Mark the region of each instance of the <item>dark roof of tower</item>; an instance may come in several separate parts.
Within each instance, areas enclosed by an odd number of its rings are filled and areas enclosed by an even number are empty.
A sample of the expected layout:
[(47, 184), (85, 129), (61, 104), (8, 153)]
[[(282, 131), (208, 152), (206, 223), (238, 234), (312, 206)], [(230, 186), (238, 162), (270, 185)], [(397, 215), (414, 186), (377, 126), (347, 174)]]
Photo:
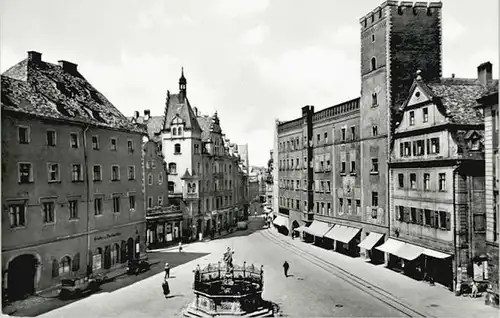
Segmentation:
[(181, 69), (181, 77), (179, 79), (179, 84), (186, 84), (187, 82), (187, 81), (184, 75), (183, 70), (183, 66)]
[(64, 70), (62, 66), (40, 61), (25, 59), (10, 68), (1, 75), (1, 103), (2, 109), (42, 117), (94, 125), (105, 128), (121, 129), (141, 133), (145, 133), (144, 129), (132, 123), (76, 70), (76, 65), (72, 64), (74, 68), (70, 70)]
[(202, 131), (202, 135), (201, 136), (203, 141), (207, 141), (210, 136), (210, 126), (212, 122), (212, 118), (206, 115), (204, 116), (198, 116), (197, 119)]
[(166, 109), (165, 120), (163, 124), (163, 129), (170, 129), (172, 120), (177, 116), (182, 119), (185, 123), (185, 129), (196, 130), (201, 130), (200, 126), (194, 113), (187, 97), (186, 96), (182, 102), (180, 98), (180, 94), (168, 94), (167, 96)]

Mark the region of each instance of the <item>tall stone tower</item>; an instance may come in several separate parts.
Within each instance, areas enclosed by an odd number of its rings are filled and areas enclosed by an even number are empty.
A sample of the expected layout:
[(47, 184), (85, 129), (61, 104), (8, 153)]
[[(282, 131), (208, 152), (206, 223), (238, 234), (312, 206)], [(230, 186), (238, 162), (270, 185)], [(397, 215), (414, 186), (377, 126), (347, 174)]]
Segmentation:
[[(361, 173), (363, 220), (387, 230), (389, 219), (389, 204), (388, 200), (389, 176), (387, 163), (391, 144), (391, 135), (392, 119), (396, 110), (403, 102), (413, 81), (416, 71), (421, 69), (423, 80), (432, 80), (441, 77), (441, 2), (410, 2), (386, 1), (361, 19), (361, 114), (360, 127), (362, 168)], [(372, 168), (374, 164), (378, 164), (378, 170), (375, 174)]]

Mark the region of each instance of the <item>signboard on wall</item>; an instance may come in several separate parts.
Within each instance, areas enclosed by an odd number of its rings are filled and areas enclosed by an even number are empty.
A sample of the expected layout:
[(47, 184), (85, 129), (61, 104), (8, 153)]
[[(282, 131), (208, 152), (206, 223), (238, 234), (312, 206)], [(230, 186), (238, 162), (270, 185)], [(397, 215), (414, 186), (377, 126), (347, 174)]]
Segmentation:
[(171, 233), (167, 233), (166, 236), (166, 241), (168, 242), (172, 241), (172, 234)]
[(96, 254), (98, 255), (93, 255), (93, 265), (92, 267), (94, 271), (101, 269), (101, 254)]

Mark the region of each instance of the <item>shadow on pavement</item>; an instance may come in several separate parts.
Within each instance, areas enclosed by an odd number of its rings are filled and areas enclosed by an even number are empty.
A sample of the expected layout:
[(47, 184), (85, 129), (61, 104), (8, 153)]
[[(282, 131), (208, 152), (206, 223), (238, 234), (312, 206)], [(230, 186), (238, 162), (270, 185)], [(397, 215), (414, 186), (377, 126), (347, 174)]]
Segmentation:
[[(171, 268), (171, 273), (175, 271), (175, 267), (207, 255), (209, 253), (191, 253), (187, 252), (177, 253), (167, 253), (153, 252), (148, 254), (149, 262), (157, 262), (151, 266), (150, 270), (136, 275), (126, 275), (120, 276), (102, 285), (98, 292), (86, 294), (80, 298), (74, 299), (62, 300), (58, 298), (49, 298), (45, 301), (28, 308), (22, 308), (13, 313), (12, 316), (28, 317), (32, 317), (40, 315), (88, 297), (92, 295), (98, 295), (104, 293), (109, 293), (138, 282), (144, 279), (148, 278), (164, 271), (164, 266), (165, 262), (168, 262)], [(171, 275), (170, 279), (174, 279), (176, 275)], [(170, 297), (183, 296), (181, 295), (171, 295)], [(158, 287), (160, 290), (160, 282)]]

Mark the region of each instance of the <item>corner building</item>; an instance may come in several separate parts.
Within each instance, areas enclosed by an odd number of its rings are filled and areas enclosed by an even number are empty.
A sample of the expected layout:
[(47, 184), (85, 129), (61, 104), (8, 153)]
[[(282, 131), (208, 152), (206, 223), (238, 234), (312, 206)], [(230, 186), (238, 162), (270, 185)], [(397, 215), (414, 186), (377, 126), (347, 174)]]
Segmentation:
[(145, 216), (142, 185), (141, 146), (144, 131), (131, 123), (99, 92), (78, 72), (77, 65), (66, 61), (59, 61), (59, 66), (42, 61), (41, 53), (30, 51), (27, 58), (4, 72), (1, 77), (2, 101), (2, 284), (4, 295), (11, 301), (57, 285), (66, 277), (80, 277), (111, 271), (130, 259), (138, 258), (144, 250)]

